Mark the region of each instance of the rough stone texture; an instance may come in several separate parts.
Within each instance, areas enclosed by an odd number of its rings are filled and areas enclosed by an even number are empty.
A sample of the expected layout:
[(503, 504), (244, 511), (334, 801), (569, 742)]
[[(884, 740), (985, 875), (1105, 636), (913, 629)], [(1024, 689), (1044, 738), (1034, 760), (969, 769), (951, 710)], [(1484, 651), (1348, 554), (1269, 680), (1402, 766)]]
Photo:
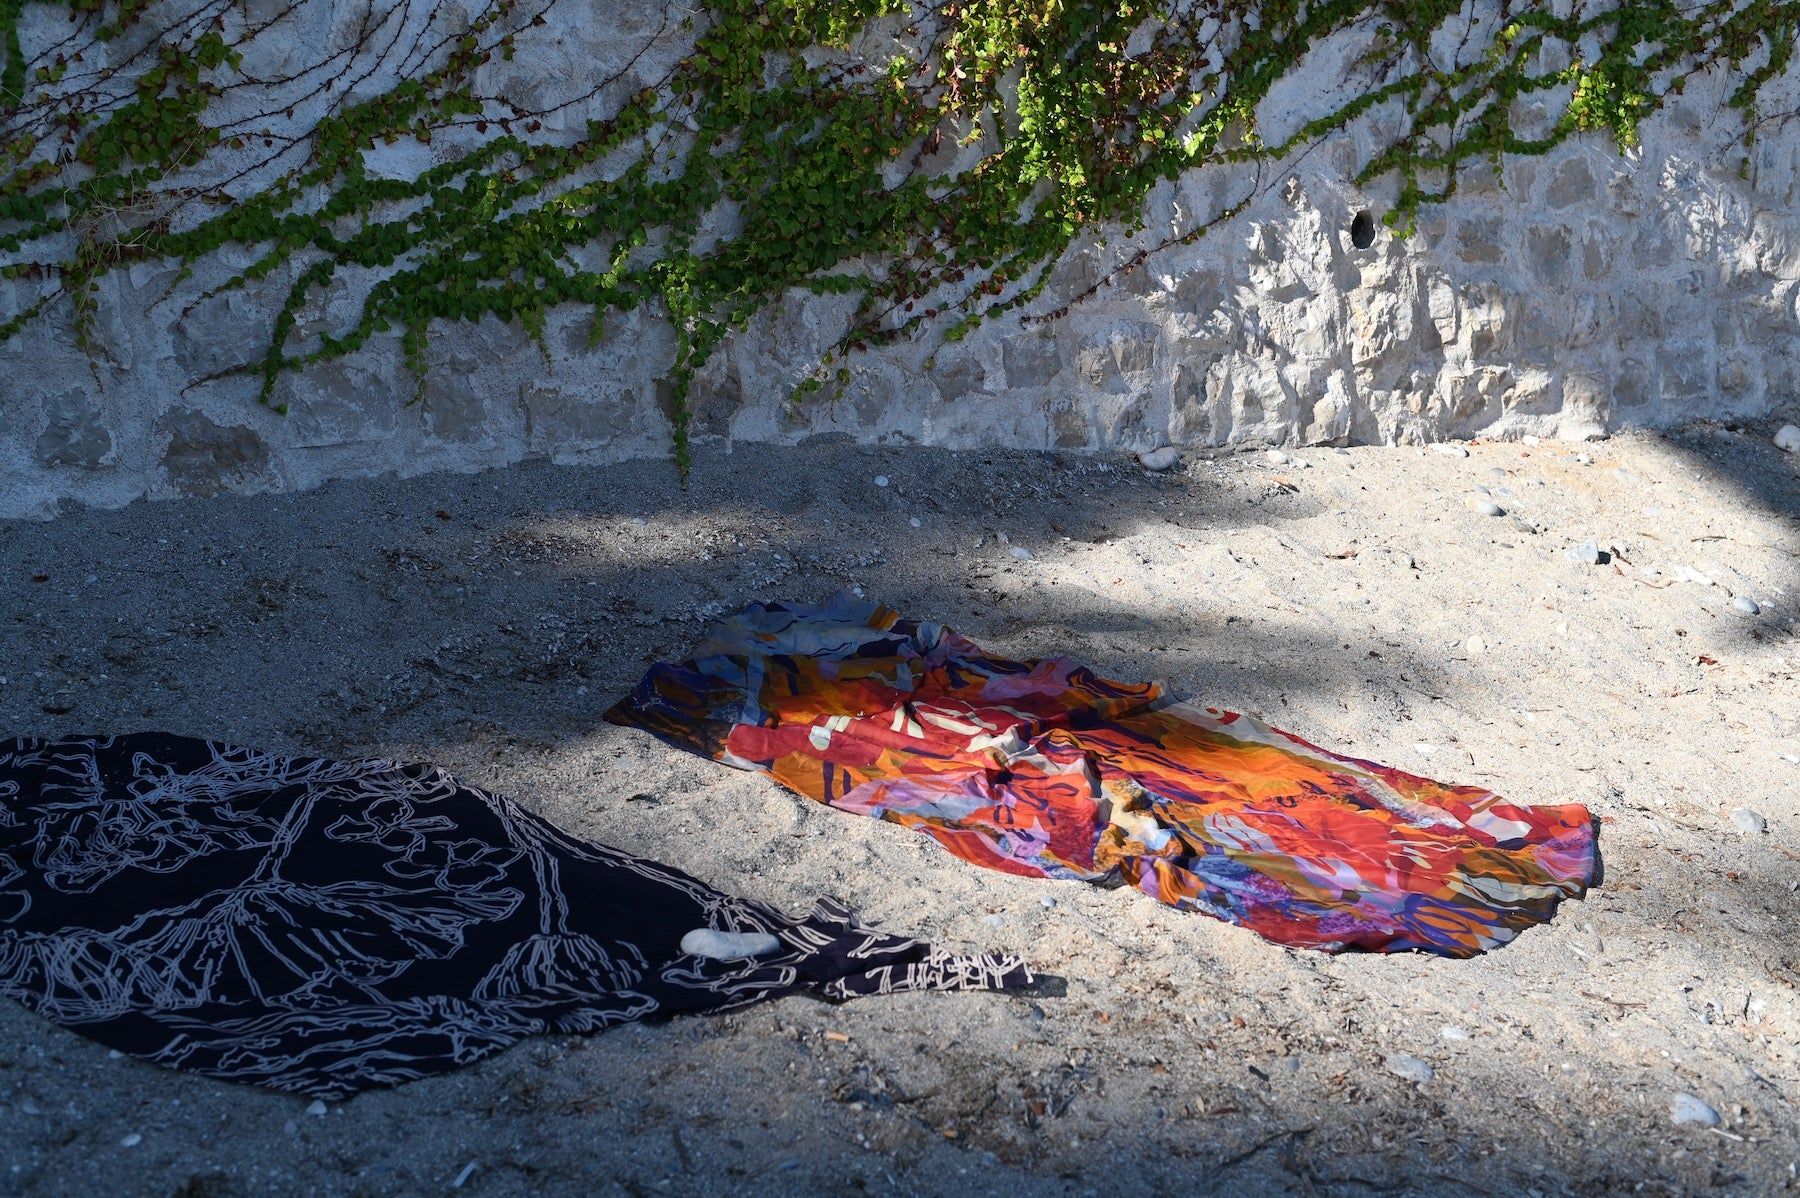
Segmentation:
[[(849, 357), (850, 382), (797, 404), (790, 397), (844, 328), (856, 297), (795, 294), (736, 334), (701, 372), (689, 401), (695, 437), (784, 443), (835, 432), (866, 442), (1101, 451), (1176, 446), (1393, 442), (1532, 434), (1577, 440), (1704, 415), (1755, 416), (1776, 410), (1800, 393), (1800, 126), (1768, 125), (1746, 160), (1723, 76), (1701, 76), (1643, 129), (1643, 148), (1623, 157), (1597, 136), (1540, 159), (1469, 171), (1457, 200), (1423, 215), (1416, 236), (1398, 240), (1379, 221), (1387, 193), (1349, 182), (1379, 143), (1375, 129), (1356, 128), (1283, 169), (1205, 171), (1155, 192), (1140, 235), (1111, 230), (1073, 246), (1026, 315), (1070, 311), (1031, 326), (1006, 317), (949, 346), (927, 337)], [(103, 281), (92, 356), (76, 350), (66, 309), (0, 346), (0, 516), (52, 516), (64, 501), (111, 507), (136, 498), (247, 489), (301, 490), (335, 477), (477, 469), (521, 460), (602, 461), (668, 453), (674, 331), (651, 310), (611, 315), (591, 347), (589, 312), (553, 312), (543, 347), (498, 322), (435, 326), (423, 391), (401, 366), (397, 338), (377, 337), (351, 357), (283, 379), (267, 409), (240, 367), (258, 358), (289, 277), (207, 297), (250, 258), (204, 262), (184, 281), (165, 263), (140, 263)], [(683, 44), (651, 4), (633, 2), (599, 17), (548, 22), (483, 84), (541, 107), (599, 68), (622, 71), (620, 90), (657, 79)], [(305, 60), (304, 47), (349, 45), (360, 9), (308, 0), (253, 45), (258, 72), (273, 77)], [(353, 327), (370, 279), (337, 282), (312, 294), (294, 330), (302, 341)], [(1264, 106), (1272, 130), (1304, 119), (1312, 85), (1340, 74), (1352, 46), (1323, 49)], [(1258, 176), (1263, 185), (1243, 215), (1191, 245), (1161, 251), (1088, 296), (1124, 260), (1239, 198)], [(400, 178), (468, 148), (449, 132), (428, 147), (403, 141), (370, 154), (371, 173)], [(543, 135), (574, 139), (614, 91), (547, 117)], [(22, 17), (27, 43), (53, 33), (54, 11), (31, 5)], [(1357, 249), (1349, 228), (1364, 209), (1377, 217), (1373, 244)], [(1768, 101), (1794, 108), (1794, 84), (1780, 81)], [(727, 232), (740, 217), (723, 211), (706, 236)], [(385, 85), (378, 69), (354, 89), (359, 96)], [(15, 310), (23, 295), (0, 297), (0, 316)]]
[(102, 408), (80, 388), (73, 388), (48, 399), (46, 403), (47, 423), (34, 444), (34, 455), (39, 463), (49, 467), (74, 467), (97, 468), (109, 463), (113, 456), (114, 442)]
[(166, 414), (157, 426), (168, 438), (160, 465), (167, 485), (182, 495), (210, 497), (226, 490), (268, 490), (269, 447), (253, 430), (240, 426), (221, 426), (199, 411), (178, 408)]

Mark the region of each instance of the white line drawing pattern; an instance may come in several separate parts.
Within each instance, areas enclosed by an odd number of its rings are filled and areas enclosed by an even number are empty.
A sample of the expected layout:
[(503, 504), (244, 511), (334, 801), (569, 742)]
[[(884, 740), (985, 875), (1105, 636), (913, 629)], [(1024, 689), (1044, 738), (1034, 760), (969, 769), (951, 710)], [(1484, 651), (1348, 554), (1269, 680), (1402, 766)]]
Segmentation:
[[(862, 928), (832, 899), (803, 919), (720, 892), (672, 868), (565, 835), (538, 817), (427, 764), (293, 757), (156, 732), (119, 736), (0, 742), (0, 994), (116, 1050), (170, 1067), (334, 1100), (478, 1061), (530, 1034), (592, 1032), (630, 1020), (728, 1008), (800, 991), (832, 1001), (901, 991), (1009, 989), (1031, 985), (1033, 975), (1017, 957), (946, 953), (924, 942)], [(773, 934), (781, 947), (765, 957), (719, 961), (681, 952), (681, 937), (696, 928)]]

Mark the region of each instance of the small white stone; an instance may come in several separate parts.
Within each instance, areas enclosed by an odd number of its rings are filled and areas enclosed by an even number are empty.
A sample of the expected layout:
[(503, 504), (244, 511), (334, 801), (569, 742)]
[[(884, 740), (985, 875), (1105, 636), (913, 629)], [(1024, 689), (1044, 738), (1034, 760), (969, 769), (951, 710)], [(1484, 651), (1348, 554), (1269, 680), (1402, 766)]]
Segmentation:
[(1800, 453), (1800, 427), (1790, 424), (1782, 427), (1775, 435), (1774, 442), (1777, 448), (1790, 453)]
[(1673, 574), (1675, 580), (1683, 582), (1691, 582), (1701, 586), (1710, 587), (1714, 585), (1713, 579), (1685, 565), (1675, 567)]
[(1601, 560), (1601, 550), (1594, 541), (1586, 541), (1569, 547), (1564, 550), (1565, 557), (1580, 564), (1598, 564)]
[(1408, 1054), (1393, 1054), (1386, 1057), (1385, 1066), (1387, 1071), (1402, 1079), (1423, 1085), (1433, 1080), (1435, 1074), (1433, 1068), (1424, 1060)]
[(1055, 900), (1052, 896), (1045, 895), (1040, 898), (1040, 905), (1046, 909), (1054, 908), (1056, 904)]
[(1592, 463), (1592, 459), (1588, 454), (1582, 453), (1574, 454), (1574, 460), (1580, 464), (1587, 465)]
[(1528, 447), (1535, 447), (1541, 444), (1541, 439), (1535, 435), (1527, 434), (1521, 438), (1521, 442)]
[(1004, 916), (998, 913), (994, 913), (983, 917), (982, 922), (991, 927), (999, 928), (1005, 923)]
[(322, 1117), (326, 1115), (328, 1109), (325, 1103), (321, 1100), (315, 1099), (306, 1109), (306, 1114), (317, 1117)]
[(884, 475), (876, 475), (873, 481), (875, 486), (884, 488), (888, 486), (890, 482), (889, 478)]
[(1672, 1095), (1669, 1105), (1670, 1119), (1677, 1124), (1697, 1124), (1707, 1127), (1716, 1127), (1720, 1122), (1720, 1116), (1714, 1108), (1695, 1096), (1682, 1092), (1678, 1092)]
[(141, 1143), (143, 1138), (141, 1134), (137, 1133), (130, 1133), (121, 1138), (120, 1143), (121, 1147), (130, 1148), (134, 1147)]
[(1010, 551), (1011, 555), (1016, 559), (1022, 561), (1033, 560), (1035, 555), (1028, 549), (1022, 546), (1013, 546)]
[(1453, 1041), (1466, 1041), (1470, 1039), (1470, 1033), (1465, 1029), (1454, 1025), (1440, 1028), (1440, 1035), (1443, 1039)]
[(1756, 601), (1745, 595), (1738, 595), (1733, 598), (1732, 605), (1735, 609), (1749, 615), (1756, 615), (1760, 613), (1761, 607)]
[(756, 932), (726, 932), (705, 928), (693, 930), (685, 934), (680, 943), (681, 952), (716, 960), (728, 960), (760, 956), (775, 952), (780, 948), (780, 941), (772, 934)]
[(1285, 465), (1289, 463), (1289, 459), (1287, 455), (1279, 450), (1271, 449), (1265, 452), (1265, 459), (1272, 464), (1279, 465)]
[(1146, 470), (1159, 472), (1169, 470), (1180, 462), (1180, 450), (1173, 446), (1162, 446), (1157, 448), (1141, 452), (1136, 456), (1140, 464)]
[(1730, 819), (1733, 825), (1742, 833), (1753, 836), (1763, 834), (1767, 828), (1767, 821), (1760, 813), (1748, 808), (1741, 808), (1731, 812)]
[(1483, 637), (1477, 634), (1466, 639), (1463, 644), (1465, 651), (1471, 655), (1478, 655), (1486, 651), (1488, 647), (1487, 643)]
[(1433, 445), (1434, 451), (1442, 455), (1450, 457), (1467, 458), (1470, 452), (1464, 447), (1454, 443), (1440, 442)]
[(1470, 505), (1472, 510), (1481, 515), (1495, 517), (1504, 515), (1504, 509), (1490, 499), (1482, 498), (1471, 498)]
[(913, 517), (909, 519), (909, 526), (916, 529), (922, 527), (922, 521), (917, 517)]

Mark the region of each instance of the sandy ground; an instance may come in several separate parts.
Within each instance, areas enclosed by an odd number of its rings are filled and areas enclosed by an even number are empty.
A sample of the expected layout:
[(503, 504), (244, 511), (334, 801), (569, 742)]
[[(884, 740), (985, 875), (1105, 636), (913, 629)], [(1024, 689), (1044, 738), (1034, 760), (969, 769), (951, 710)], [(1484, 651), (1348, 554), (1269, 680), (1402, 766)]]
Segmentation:
[[(830, 1005), (799, 999), (581, 1039), (541, 1038), (466, 1071), (308, 1114), (304, 1100), (159, 1071), (0, 1005), (0, 1192), (206, 1195), (288, 1193), (592, 1193), (1744, 1193), (1800, 1191), (1800, 458), (1779, 453), (1762, 425), (1569, 445), (1473, 444), (1468, 457), (1406, 447), (1194, 458), (1164, 476), (1118, 461), (858, 448), (839, 441), (702, 454), (686, 492), (662, 462), (344, 483), (299, 496), (160, 503), (0, 527), (0, 722), (9, 735), (162, 729), (296, 751), (426, 758), (521, 800), (572, 831), (672, 863), (723, 887), (796, 909), (835, 893), (873, 922), (956, 946), (1011, 950), (1067, 980), (1066, 997), (926, 994)], [(1474, 961), (1300, 953), (1129, 892), (1009, 878), (963, 865), (912, 832), (834, 812), (599, 720), (649, 661), (686, 650), (708, 618), (760, 597), (818, 598), (849, 585), (1021, 657), (1066, 650), (1119, 677), (1161, 676), (1177, 691), (1260, 715), (1316, 741), (1531, 801), (1588, 803), (1602, 819), (1605, 884), (1511, 946)], [(1671, 1120), (1677, 1092), (1717, 1108), (1717, 1129)], [(1420, 1057), (1435, 1074), (1422, 1084), (1389, 1071), (1392, 1054)], [(1563, 551), (1591, 539), (1609, 560), (1582, 564)], [(1760, 834), (1733, 824), (1740, 807), (1767, 819)]]

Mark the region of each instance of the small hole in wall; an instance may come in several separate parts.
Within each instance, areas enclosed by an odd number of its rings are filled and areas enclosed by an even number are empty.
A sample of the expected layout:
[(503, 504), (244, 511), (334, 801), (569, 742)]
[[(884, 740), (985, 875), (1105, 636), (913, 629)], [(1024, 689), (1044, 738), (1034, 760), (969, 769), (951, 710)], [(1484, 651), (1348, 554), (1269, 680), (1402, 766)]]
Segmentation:
[(1350, 229), (1350, 236), (1353, 246), (1358, 249), (1367, 249), (1374, 243), (1376, 229), (1372, 213), (1367, 209), (1363, 209), (1354, 216)]

